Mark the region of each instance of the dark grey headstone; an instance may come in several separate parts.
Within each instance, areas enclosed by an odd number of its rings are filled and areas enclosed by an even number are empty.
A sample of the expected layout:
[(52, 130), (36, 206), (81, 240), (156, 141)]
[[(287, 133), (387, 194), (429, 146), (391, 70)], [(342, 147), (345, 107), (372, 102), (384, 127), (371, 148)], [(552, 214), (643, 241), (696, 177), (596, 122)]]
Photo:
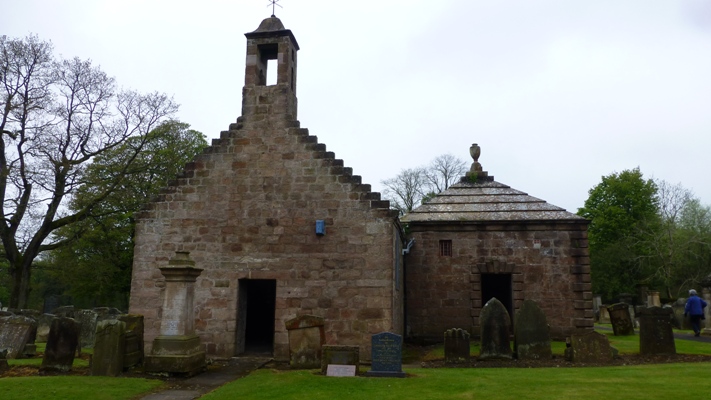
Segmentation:
[(97, 329), (98, 315), (94, 310), (79, 310), (75, 313), (77, 322), (79, 323), (81, 328), (80, 337), (80, 346), (83, 348), (93, 348), (94, 346), (96, 329)]
[(75, 355), (79, 344), (80, 326), (73, 318), (60, 317), (53, 320), (51, 326), (49, 335), (42, 364), (40, 371), (52, 371), (67, 372), (71, 370)]
[(366, 373), (367, 376), (378, 377), (405, 377), (406, 375), (402, 370), (402, 336), (388, 332), (384, 332), (378, 334), (372, 335), (371, 342), (371, 370)]
[(610, 362), (614, 357), (617, 350), (610, 346), (609, 341), (606, 335), (596, 332), (586, 332), (588, 333), (575, 334), (568, 338), (567, 343), (568, 347), (565, 351), (565, 356), (568, 361), (586, 363), (591, 363)]
[(445, 362), (446, 365), (468, 365), (470, 360), (470, 334), (465, 330), (458, 328), (447, 330), (444, 334), (444, 340)]
[(525, 300), (515, 315), (514, 334), (514, 351), (517, 355), (517, 359), (540, 359), (544, 360), (552, 358), (550, 331), (545, 314), (535, 302), (531, 300)]
[(0, 349), (0, 374), (1, 374), (9, 370), (9, 365), (7, 361), (7, 356), (8, 350), (6, 349)]
[(10, 316), (0, 317), (0, 349), (8, 349), (7, 359), (11, 359), (20, 358), (24, 355), (25, 347), (29, 342), (33, 332), (36, 334), (37, 323), (31, 318), (18, 315), (12, 315)]
[(671, 318), (672, 310), (668, 308), (653, 307), (639, 308), (638, 311), (640, 326), (640, 355), (669, 355), (676, 354), (675, 344), (672, 327)]
[(609, 312), (614, 334), (616, 336), (621, 336), (634, 335), (634, 327), (629, 310), (629, 305), (625, 303), (617, 303), (608, 307)]
[(126, 323), (114, 319), (101, 321), (97, 323), (96, 328), (94, 351), (91, 366), (91, 375), (98, 376), (117, 376), (123, 371), (126, 333)]
[(482, 309), (480, 314), (481, 336), (481, 342), (479, 359), (483, 360), (490, 359), (512, 359), (512, 352), (510, 344), (511, 322), (508, 312), (503, 304), (497, 298), (491, 298)]
[(359, 365), (359, 346), (349, 346), (327, 345), (322, 346), (321, 369), (321, 373), (326, 373), (329, 365), (352, 365), (356, 367), (356, 372)]
[(674, 311), (673, 318), (675, 318), (675, 326), (679, 329), (688, 330), (692, 330), (692, 326), (690, 316), (685, 316), (685, 307), (687, 299), (685, 298), (678, 298), (672, 306)]
[(44, 300), (44, 305), (42, 311), (45, 313), (52, 313), (52, 311), (60, 307), (61, 302), (60, 301), (60, 297), (57, 295), (48, 295)]

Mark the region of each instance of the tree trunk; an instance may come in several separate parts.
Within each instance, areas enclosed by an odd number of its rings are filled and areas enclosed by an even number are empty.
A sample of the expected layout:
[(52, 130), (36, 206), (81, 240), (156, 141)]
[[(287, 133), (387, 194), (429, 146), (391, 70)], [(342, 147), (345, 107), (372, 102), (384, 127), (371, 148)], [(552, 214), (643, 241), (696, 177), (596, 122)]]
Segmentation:
[(23, 259), (14, 262), (19, 265), (11, 265), (10, 267), (12, 283), (12, 289), (10, 299), (10, 308), (19, 309), (27, 308), (30, 290), (30, 272), (31, 262), (25, 263)]

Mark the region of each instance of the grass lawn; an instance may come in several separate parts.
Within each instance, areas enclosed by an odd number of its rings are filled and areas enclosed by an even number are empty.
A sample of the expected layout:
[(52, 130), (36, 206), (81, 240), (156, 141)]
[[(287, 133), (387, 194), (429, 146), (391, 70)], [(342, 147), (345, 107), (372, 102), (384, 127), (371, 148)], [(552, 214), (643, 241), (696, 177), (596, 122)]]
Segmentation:
[(66, 399), (77, 400), (87, 399), (94, 400), (122, 400), (134, 399), (138, 395), (152, 390), (163, 384), (163, 381), (137, 378), (87, 377), (83, 376), (50, 376), (46, 377), (30, 377), (0, 378), (0, 399), (27, 400), (33, 399), (52, 400)]
[(347, 398), (355, 400), (415, 399), (562, 399), (582, 398), (593, 399), (611, 398), (631, 400), (637, 399), (645, 400), (677, 398), (681, 390), (685, 398), (707, 398), (711, 390), (711, 381), (707, 376), (711, 363), (691, 364), (665, 364), (621, 367), (581, 368), (533, 368), (421, 369), (406, 369), (413, 376), (405, 379), (387, 378), (331, 378), (318, 375), (313, 371), (287, 371), (259, 370), (246, 377), (226, 385), (201, 398), (208, 400), (233, 399), (306, 399), (310, 400)]

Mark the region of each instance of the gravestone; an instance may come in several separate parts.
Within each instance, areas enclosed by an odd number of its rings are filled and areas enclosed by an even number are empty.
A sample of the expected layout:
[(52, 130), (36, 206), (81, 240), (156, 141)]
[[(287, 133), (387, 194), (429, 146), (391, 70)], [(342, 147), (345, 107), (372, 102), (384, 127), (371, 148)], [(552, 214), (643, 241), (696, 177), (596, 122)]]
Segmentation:
[(66, 306), (62, 306), (57, 308), (52, 311), (52, 314), (56, 315), (58, 317), (72, 318), (73, 320), (75, 317), (75, 309), (73, 305), (70, 305)]
[(96, 376), (117, 376), (123, 371), (124, 363), (125, 340), (126, 326), (124, 322), (115, 319), (100, 321), (96, 326), (95, 343), (91, 366), (91, 375)]
[(407, 375), (402, 371), (402, 336), (388, 332), (376, 334), (371, 336), (371, 370), (366, 372), (366, 376), (375, 377), (392, 377), (403, 378)]
[(45, 296), (43, 308), (42, 309), (43, 313), (51, 313), (56, 309), (60, 307), (60, 297), (57, 295), (50, 295), (46, 297)]
[(322, 345), (321, 368), (321, 373), (327, 373), (329, 365), (351, 365), (356, 367), (356, 372), (359, 365), (359, 346)]
[(79, 310), (75, 313), (77, 321), (80, 325), (80, 346), (83, 348), (93, 348), (94, 346), (96, 330), (97, 329), (98, 315), (94, 310)]
[(540, 359), (544, 360), (552, 358), (550, 331), (545, 314), (540, 308), (537, 303), (531, 300), (525, 300), (515, 315), (514, 334), (514, 351), (519, 359)]
[(9, 365), (7, 361), (7, 356), (8, 350), (6, 349), (0, 349), (0, 374), (2, 374), (7, 371), (9, 370)]
[(638, 312), (640, 324), (640, 355), (671, 355), (676, 354), (675, 344), (670, 315), (673, 310), (666, 308), (652, 307), (646, 308), (639, 308)]
[(608, 306), (605, 305), (601, 305), (599, 309), (599, 323), (606, 324), (607, 324), (611, 323), (610, 318), (610, 316), (608, 310)]
[(325, 342), (324, 319), (320, 317), (311, 315), (304, 315), (289, 320), (285, 323), (289, 341), (290, 364), (292, 368), (304, 369), (321, 368), (321, 355), (322, 347)]
[(512, 352), (510, 344), (511, 322), (508, 312), (503, 304), (497, 298), (491, 298), (482, 309), (480, 315), (481, 337), (481, 342), (479, 360), (495, 359), (512, 359)]
[(609, 345), (609, 341), (606, 335), (596, 332), (586, 332), (588, 333), (574, 334), (567, 339), (567, 347), (565, 351), (565, 357), (568, 361), (584, 363), (602, 363), (611, 361), (617, 353), (616, 349)]
[(465, 330), (456, 328), (447, 330), (444, 334), (444, 340), (445, 362), (446, 365), (468, 365), (470, 360), (470, 334)]
[(326, 371), (326, 375), (330, 377), (352, 377), (356, 376), (357, 371), (357, 367), (354, 365), (349, 365), (329, 364)]
[(52, 314), (42, 314), (38, 319), (38, 324), (37, 335), (36, 342), (46, 342), (49, 334), (51, 323), (56, 316)]
[(144, 319), (143, 315), (131, 314), (124, 314), (119, 317), (119, 320), (124, 322), (126, 326), (125, 352), (124, 355), (124, 369), (133, 367), (142, 363), (144, 356), (143, 345), (144, 323)]
[(40, 371), (52, 371), (67, 372), (71, 370), (72, 366), (79, 343), (80, 326), (73, 318), (61, 317), (53, 320), (52, 322)]
[(16, 315), (9, 315), (11, 316), (0, 317), (0, 349), (8, 349), (7, 359), (13, 359), (20, 358), (24, 355), (25, 347), (31, 337), (33, 330), (36, 331), (36, 322), (32, 319), (24, 316)]
[(629, 310), (629, 305), (625, 303), (617, 303), (608, 307), (613, 330), (615, 336), (621, 336), (634, 335), (634, 327)]
[(602, 302), (601, 295), (595, 294), (593, 297), (593, 311), (598, 321), (599, 321), (599, 314), (600, 310), (599, 310), (602, 305)]
[(205, 352), (199, 336), (195, 334), (195, 315), (194, 308), (195, 282), (203, 270), (195, 267), (195, 263), (189, 256), (189, 252), (176, 252), (174, 257), (168, 261), (168, 266), (158, 267), (165, 279), (164, 299), (160, 324), (160, 335), (154, 338), (151, 354), (145, 357), (144, 364), (144, 371), (151, 373), (165, 373), (186, 376), (194, 375), (203, 371), (206, 366)]
[(652, 306), (656, 307), (660, 307), (661, 305), (660, 296), (658, 291), (650, 291), (652, 292), (648, 292), (648, 307), (652, 307)]
[(707, 287), (702, 288), (702, 294), (703, 298), (709, 306), (704, 308), (704, 312), (705, 318), (702, 324), (704, 328), (702, 330), (702, 334), (707, 335), (711, 335), (711, 290)]

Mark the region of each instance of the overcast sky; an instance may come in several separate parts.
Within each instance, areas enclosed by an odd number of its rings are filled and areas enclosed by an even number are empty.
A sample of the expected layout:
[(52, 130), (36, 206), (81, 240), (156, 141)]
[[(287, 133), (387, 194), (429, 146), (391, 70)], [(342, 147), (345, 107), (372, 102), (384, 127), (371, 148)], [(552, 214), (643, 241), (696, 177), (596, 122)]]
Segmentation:
[[(708, 206), (711, 200), (711, 0), (525, 0), (392, 0), (388, 1), (280, 0), (276, 13), (300, 44), (297, 96), (301, 123), (378, 192), (382, 181), (403, 169), (423, 165), (440, 154), (451, 153), (471, 164), (468, 148), (474, 142), (482, 146), (481, 164), (499, 181), (575, 213), (604, 174), (639, 167), (646, 177), (680, 183), (691, 190)], [(0, 0), (0, 34), (18, 38), (33, 33), (53, 42), (57, 55), (91, 59), (126, 88), (170, 93), (182, 107), (177, 118), (214, 139), (240, 115), (247, 33), (272, 14), (267, 0), (120, 0)]]

